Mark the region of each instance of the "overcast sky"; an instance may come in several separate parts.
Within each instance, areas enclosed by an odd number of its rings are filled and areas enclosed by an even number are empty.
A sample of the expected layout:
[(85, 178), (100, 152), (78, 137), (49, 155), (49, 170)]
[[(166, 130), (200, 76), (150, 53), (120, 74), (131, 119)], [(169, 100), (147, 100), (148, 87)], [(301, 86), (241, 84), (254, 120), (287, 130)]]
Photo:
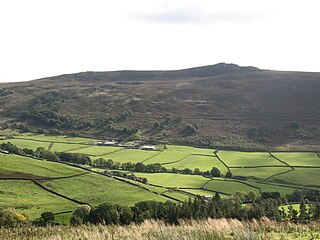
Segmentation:
[(320, 35), (319, 31), (320, 17), (320, 0), (222, 0), (218, 1), (214, 0), (102, 0), (0, 0), (0, 82), (32, 80), (38, 78), (74, 72), (120, 70), (180, 69), (224, 62), (255, 66), (266, 69), (285, 70), (314, 71), (320, 72)]

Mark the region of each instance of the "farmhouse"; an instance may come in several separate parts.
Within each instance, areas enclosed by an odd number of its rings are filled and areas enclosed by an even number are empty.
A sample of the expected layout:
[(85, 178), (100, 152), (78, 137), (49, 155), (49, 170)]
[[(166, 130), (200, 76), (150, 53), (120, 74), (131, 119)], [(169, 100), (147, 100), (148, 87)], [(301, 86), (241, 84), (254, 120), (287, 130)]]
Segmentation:
[(140, 148), (142, 150), (156, 150), (156, 147), (154, 146), (149, 145), (145, 145)]
[(118, 142), (114, 140), (106, 140), (102, 142), (97, 142), (97, 145), (108, 146), (114, 146), (118, 144)]

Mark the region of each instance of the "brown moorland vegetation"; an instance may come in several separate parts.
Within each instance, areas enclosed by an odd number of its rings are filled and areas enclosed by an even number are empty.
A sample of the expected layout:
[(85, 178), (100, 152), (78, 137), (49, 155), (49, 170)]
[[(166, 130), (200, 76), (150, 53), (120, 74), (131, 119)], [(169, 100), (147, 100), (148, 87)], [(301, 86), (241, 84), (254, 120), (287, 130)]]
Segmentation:
[(87, 72), (64, 75), (19, 83), (0, 83), (0, 122), (4, 126), (21, 123), (29, 128), (58, 130), (65, 133), (75, 133), (86, 136), (93, 136), (102, 138), (111, 137), (121, 139), (188, 143), (225, 148), (252, 150), (266, 149), (265, 142), (274, 150), (319, 150), (320, 130), (319, 126), (320, 114), (320, 73), (272, 71), (221, 63), (216, 65), (176, 71), (129, 71), (107, 72)]

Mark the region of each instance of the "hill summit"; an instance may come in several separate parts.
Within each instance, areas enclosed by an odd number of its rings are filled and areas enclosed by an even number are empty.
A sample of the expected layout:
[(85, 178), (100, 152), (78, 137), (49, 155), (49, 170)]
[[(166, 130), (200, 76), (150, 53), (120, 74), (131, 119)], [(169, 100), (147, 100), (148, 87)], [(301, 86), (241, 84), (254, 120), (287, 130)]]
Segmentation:
[(320, 131), (318, 124), (320, 119), (320, 73), (294, 72), (263, 70), (253, 67), (243, 67), (233, 64), (220, 63), (213, 65), (179, 70), (163, 71), (134, 71), (86, 72), (56, 76), (27, 82), (0, 84), (0, 120), (3, 127), (10, 126), (26, 127), (34, 130), (53, 131), (105, 138), (114, 138), (128, 140), (152, 141), (189, 143), (224, 148), (254, 150), (266, 149), (266, 144), (275, 149), (289, 149), (294, 150), (319, 149)]

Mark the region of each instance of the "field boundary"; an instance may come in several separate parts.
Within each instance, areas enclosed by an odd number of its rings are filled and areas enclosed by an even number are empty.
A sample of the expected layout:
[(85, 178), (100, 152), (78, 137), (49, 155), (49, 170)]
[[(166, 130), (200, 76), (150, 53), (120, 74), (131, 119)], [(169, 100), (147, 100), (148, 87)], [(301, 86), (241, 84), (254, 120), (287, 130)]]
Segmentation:
[(292, 171), (293, 171), (295, 170), (291, 168), (291, 169), (288, 170), (283, 172), (272, 175), (267, 178), (264, 179), (259, 182), (260, 183), (262, 183), (269, 180), (274, 177), (282, 175)]
[(80, 150), (92, 147), (92, 145), (88, 145), (90, 146), (85, 146), (72, 149), (64, 151), (61, 152), (69, 152), (73, 151)]
[(33, 178), (19, 177), (1, 177), (1, 174), (0, 176), (0, 180), (35, 180), (48, 181), (53, 180), (66, 179), (81, 176), (89, 173), (87, 172), (83, 172), (85, 173), (81, 173), (73, 175), (68, 176), (52, 177), (41, 177), (41, 176)]
[(56, 143), (71, 144), (87, 145), (93, 145), (88, 143), (74, 142), (66, 142), (60, 141), (44, 140), (34, 139), (30, 138), (20, 137), (13, 137), (9, 138), (6, 138), (10, 140), (11, 139), (17, 139), (26, 140), (40, 142), (47, 142), (51, 143), (52, 142)]
[(160, 150), (162, 151), (159, 151), (154, 155), (145, 159), (142, 161), (140, 162), (143, 163), (159, 155), (164, 152), (164, 150)]
[(269, 152), (270, 156), (282, 163), (286, 165), (293, 170), (294, 170), (294, 167), (293, 167), (286, 162), (282, 160), (277, 157), (271, 152)]
[(193, 154), (189, 154), (184, 157), (180, 159), (175, 161), (162, 163), (161, 165), (166, 165), (176, 163), (184, 160), (191, 156), (193, 156)]
[(219, 151), (214, 151), (214, 154), (219, 161), (227, 168), (228, 172), (232, 173), (231, 172), (229, 166), (219, 157), (218, 152)]
[(95, 157), (102, 157), (106, 155), (108, 155), (121, 151), (125, 150), (125, 148), (122, 148), (108, 153), (97, 155), (93, 155), (87, 154), (87, 155)]
[(36, 180), (34, 180), (32, 179), (31, 181), (38, 186), (43, 189), (49, 192), (65, 199), (69, 200), (78, 204), (84, 205), (88, 205), (91, 206), (91, 205), (85, 202), (79, 201), (77, 200), (62, 194), (61, 194), (46, 187)]

